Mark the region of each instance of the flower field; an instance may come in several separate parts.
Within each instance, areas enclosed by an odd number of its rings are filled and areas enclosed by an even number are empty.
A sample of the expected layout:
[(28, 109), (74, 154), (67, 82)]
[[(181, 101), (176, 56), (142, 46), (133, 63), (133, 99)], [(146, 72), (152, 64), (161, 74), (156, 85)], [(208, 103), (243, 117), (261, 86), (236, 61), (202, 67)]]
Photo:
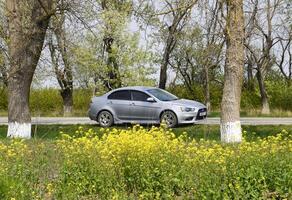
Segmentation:
[(81, 127), (72, 135), (62, 133), (62, 139), (47, 141), (38, 139), (29, 141), (17, 140), (0, 140), (0, 199), (136, 199), (292, 199), (292, 134), (284, 130), (276, 135), (263, 138), (256, 138), (252, 141), (244, 141), (240, 144), (229, 145), (209, 140), (197, 140), (189, 138), (186, 133), (176, 138), (173, 132), (162, 127), (154, 127), (149, 130), (138, 125), (131, 128), (122, 130), (114, 129), (100, 129), (98, 133), (91, 129), (85, 130)]

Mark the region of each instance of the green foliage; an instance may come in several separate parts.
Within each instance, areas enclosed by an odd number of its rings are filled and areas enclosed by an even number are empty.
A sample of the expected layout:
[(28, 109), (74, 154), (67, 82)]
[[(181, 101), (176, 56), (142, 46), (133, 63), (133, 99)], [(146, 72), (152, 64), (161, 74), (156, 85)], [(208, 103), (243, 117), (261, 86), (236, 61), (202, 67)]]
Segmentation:
[[(63, 112), (63, 103), (61, 95), (59, 90), (55, 89), (35, 89), (31, 91), (30, 98), (30, 108), (33, 116), (61, 116)], [(85, 116), (87, 115), (87, 110), (93, 93), (91, 89), (76, 89), (73, 93), (73, 109), (74, 115), (78, 115)], [(7, 96), (7, 88), (0, 88), (0, 111), (7, 111), (8, 107)]]
[(269, 97), (270, 102), (270, 106), (273, 108), (280, 108), (284, 110), (288, 110), (292, 111), (292, 86), (288, 86), (284, 81), (267, 81), (267, 89)]
[[(241, 107), (243, 110), (246, 109), (251, 110), (256, 109), (260, 109), (261, 107), (261, 99), (259, 91), (250, 91), (244, 88), (243, 87), (241, 98)], [(281, 108), (280, 106), (279, 108)]]
[[(63, 106), (62, 99), (58, 90), (56, 89), (35, 89), (31, 91), (30, 102), (30, 107), (33, 115), (48, 116), (62, 115)], [(286, 82), (276, 81), (267, 81), (267, 89), (269, 96), (270, 106), (272, 110), (292, 111), (292, 89), (287, 86)], [(93, 93), (93, 89), (75, 89), (73, 93), (73, 106), (74, 114), (80, 116), (85, 116)], [(169, 91), (181, 98), (192, 99), (197, 101), (204, 102), (204, 91), (202, 85), (193, 85), (191, 93), (185, 85), (177, 85), (169, 87)], [(256, 87), (255, 92), (243, 88), (241, 99), (241, 109), (246, 112), (261, 109), (261, 101), (259, 91)], [(140, 67), (143, 72), (136, 70), (125, 72), (125, 77), (129, 78), (125, 82), (126, 85), (153, 85), (153, 80), (145, 78), (146, 77), (142, 75), (147, 73), (144, 68)], [(210, 84), (210, 91), (212, 110), (220, 110), (220, 106), (222, 95), (222, 86), (217, 84)], [(8, 102), (7, 101), (7, 89), (3, 86), (0, 90), (0, 111), (7, 111)], [(105, 93), (105, 91), (100, 89), (97, 95), (101, 95)]]
[(7, 89), (6, 87), (1, 87), (1, 84), (0, 86), (0, 110), (3, 111), (7, 110), (8, 106), (8, 102)]
[(86, 114), (90, 101), (93, 95), (93, 94), (92, 90), (88, 89), (84, 89), (82, 90), (78, 89), (80, 90), (75, 90), (73, 95), (74, 97), (73, 103), (73, 107), (76, 111), (80, 111), (82, 115)]
[[(266, 82), (268, 95), (270, 104), (270, 108), (275, 110), (292, 111), (292, 86), (289, 87), (284, 81), (267, 80)], [(241, 102), (241, 109), (247, 111), (252, 110), (256, 110), (261, 108), (261, 99), (259, 89), (256, 87), (254, 91), (249, 90), (245, 88), (242, 89)], [(196, 85), (192, 86), (192, 92), (184, 85), (178, 85), (174, 86), (170, 86), (169, 90), (181, 98), (186, 98), (193, 99), (199, 101), (204, 102), (204, 88), (200, 85)], [(211, 106), (213, 110), (219, 110), (222, 96), (222, 86), (217, 84), (211, 83), (210, 88)]]
[(179, 97), (179, 98), (192, 99), (203, 102), (204, 100), (204, 96), (202, 87), (198, 86), (193, 86), (192, 89), (193, 93), (188, 90), (185, 86), (186, 85), (176, 85), (178, 86), (173, 86), (169, 88), (169, 91)]
[(255, 138), (252, 142), (244, 141), (240, 144), (232, 145), (221, 144), (215, 141), (207, 140), (193, 140), (184, 133), (177, 137), (173, 132), (162, 127), (153, 127), (148, 130), (137, 125), (130, 129), (101, 129), (97, 131), (89, 130), (79, 127), (75, 133), (63, 134), (61, 139), (52, 141), (36, 140), (32, 141), (12, 140), (0, 141), (0, 183), (1, 199), (9, 199), (13, 198), (20, 199), (290, 199), (292, 194), (291, 188), (292, 168), (290, 161), (292, 157), (291, 150), (291, 133), (284, 130), (276, 135), (263, 138)]
[(32, 113), (36, 113), (37, 116), (39, 114), (42, 115), (46, 113), (52, 113), (56, 111), (62, 111), (63, 108), (62, 103), (62, 98), (58, 90), (54, 89), (39, 89), (35, 90), (32, 90), (30, 94), (30, 108), (32, 112)]
[[(139, 44), (141, 37), (139, 31), (135, 32), (128, 30), (132, 15), (133, 7), (133, 1), (129, 0), (126, 1), (112, 0), (107, 1), (97, 1), (97, 6), (101, 9), (95, 14), (98, 19), (99, 23), (97, 24), (98, 34), (92, 34), (93, 32), (87, 31), (84, 36), (77, 41), (73, 52), (74, 61), (76, 65), (74, 70), (76, 75), (75, 78), (77, 83), (82, 87), (94, 87), (99, 89), (97, 90), (108, 90), (107, 83), (110, 83), (113, 88), (117, 82), (118, 86), (120, 81), (122, 86), (135, 85), (154, 85), (154, 81), (151, 77), (155, 72), (152, 67), (153, 53)], [(116, 76), (115, 80), (112, 80), (110, 74), (115, 74)]]
[[(197, 100), (195, 101), (205, 102), (204, 91), (203, 87), (200, 85), (196, 85), (192, 86), (192, 92), (184, 85), (176, 85), (178, 86), (171, 87), (169, 88), (172, 93), (181, 98), (190, 99)], [(215, 110), (220, 109), (220, 105), (222, 96), (222, 87), (219, 85), (211, 84), (210, 87), (210, 93), (212, 109)]]
[[(59, 90), (55, 89), (42, 89), (38, 90), (32, 90), (30, 98), (30, 106), (31, 110), (34, 115), (39, 116), (62, 115), (63, 109), (63, 103)], [(92, 96), (92, 91), (88, 89), (88, 90), (82, 89), (84, 90), (80, 90), (76, 89), (73, 93), (73, 112), (77, 115), (81, 115), (85, 116)]]
[[(154, 58), (154, 54), (139, 46), (139, 34), (126, 32), (120, 35), (115, 41), (112, 46), (113, 52), (111, 56), (114, 56), (119, 67), (120, 78), (123, 86), (136, 85), (145, 85), (154, 86), (155, 80), (151, 77), (155, 72), (152, 66)], [(106, 57), (102, 51), (103, 42), (103, 38), (90, 37), (89, 35), (73, 50), (74, 54), (74, 59), (77, 65), (75, 68), (76, 79), (79, 85), (83, 87), (96, 87), (103, 90), (104, 85), (104, 81), (108, 80), (108, 75), (109, 69), (107, 65)]]

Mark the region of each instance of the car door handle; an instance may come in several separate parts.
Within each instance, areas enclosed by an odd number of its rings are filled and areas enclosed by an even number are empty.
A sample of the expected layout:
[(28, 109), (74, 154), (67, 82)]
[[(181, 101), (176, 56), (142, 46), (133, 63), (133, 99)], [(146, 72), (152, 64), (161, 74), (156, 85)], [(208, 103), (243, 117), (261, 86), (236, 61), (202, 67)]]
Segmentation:
[(133, 106), (136, 104), (133, 102), (131, 103), (129, 104)]
[(113, 102), (111, 101), (109, 101), (108, 104), (113, 104)]

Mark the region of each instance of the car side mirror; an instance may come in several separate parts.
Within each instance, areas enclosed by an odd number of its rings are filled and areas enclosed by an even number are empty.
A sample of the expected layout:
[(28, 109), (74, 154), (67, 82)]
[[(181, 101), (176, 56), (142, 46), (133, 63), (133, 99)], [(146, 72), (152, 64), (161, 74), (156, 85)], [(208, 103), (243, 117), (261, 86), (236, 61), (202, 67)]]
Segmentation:
[(151, 102), (152, 103), (156, 102), (154, 98), (150, 97), (148, 97), (147, 100), (147, 102)]

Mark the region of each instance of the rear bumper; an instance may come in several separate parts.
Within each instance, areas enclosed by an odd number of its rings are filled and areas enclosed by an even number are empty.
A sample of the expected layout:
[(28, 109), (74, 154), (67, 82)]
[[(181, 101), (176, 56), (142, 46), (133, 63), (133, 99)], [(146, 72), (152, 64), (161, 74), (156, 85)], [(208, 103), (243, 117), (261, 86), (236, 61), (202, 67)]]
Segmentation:
[(91, 120), (96, 120), (96, 117), (90, 108), (87, 112), (88, 116)]

